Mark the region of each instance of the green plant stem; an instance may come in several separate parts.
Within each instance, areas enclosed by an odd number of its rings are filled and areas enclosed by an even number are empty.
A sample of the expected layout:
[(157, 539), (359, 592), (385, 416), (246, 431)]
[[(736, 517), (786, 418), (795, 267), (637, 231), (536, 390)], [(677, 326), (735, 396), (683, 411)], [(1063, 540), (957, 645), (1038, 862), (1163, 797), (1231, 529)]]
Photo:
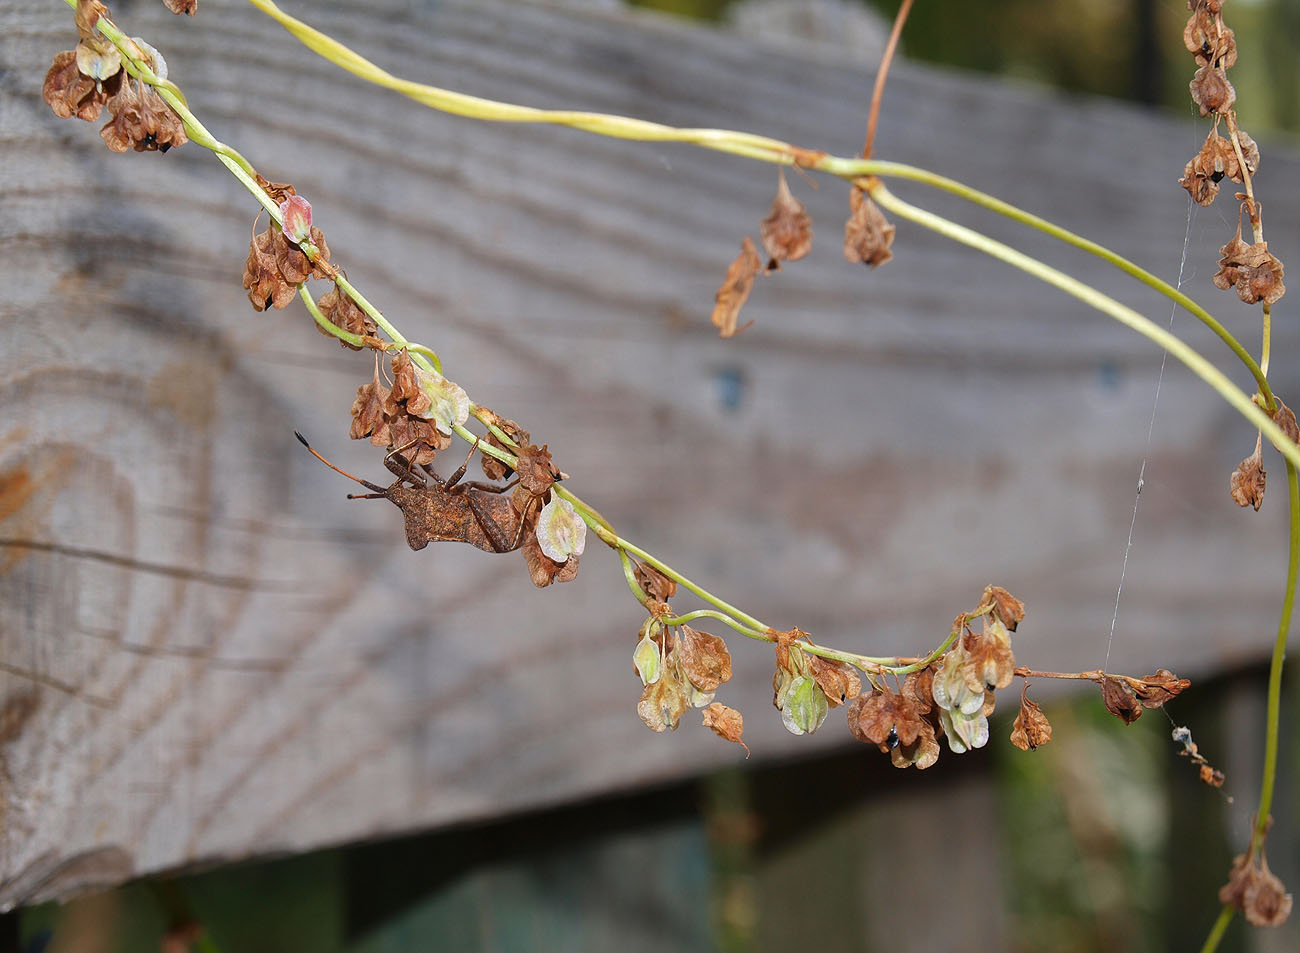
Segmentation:
[(298, 286), (300, 298), (318, 326), (327, 333), (355, 347), (362, 347), (366, 346), (361, 336), (347, 331), (330, 322), (320, 310), (305, 283)]
[[(1266, 376), (1266, 368), (1257, 363), (1251, 354), (1226, 328), (1205, 309), (1184, 293), (1136, 264), (1104, 246), (1078, 235), (1049, 221), (955, 180), (918, 168), (900, 163), (874, 161), (871, 174), (914, 181), (937, 188), (1040, 231), (1065, 243), (1098, 257), (1178, 304), (1212, 330), (1230, 349), (1255, 378), (1258, 389), (1270, 408), (1276, 407)], [(843, 161), (832, 156), (816, 167), (849, 179), (858, 160)]]
[(1279, 736), (1282, 676), (1300, 565), (1300, 483), (1297, 479), (1297, 470), (1288, 459), (1287, 467), (1289, 510), (1289, 558), (1285, 594), (1276, 638), (1270, 663), (1267, 703), (1265, 748), (1260, 797), (1251, 845), (1252, 853), (1259, 850), (1267, 833), (1276, 778)]
[[(748, 628), (761, 632), (770, 633), (775, 631), (769, 626), (754, 617), (731, 605), (686, 577), (656, 557), (620, 536), (606, 525), (589, 521), (588, 525), (608, 545), (616, 549), (625, 551), (639, 558), (702, 599), (745, 624)], [(565, 493), (566, 498), (573, 499), (572, 495)]]
[(627, 585), (638, 602), (645, 604), (649, 598), (648, 594), (643, 590), (635, 575), (635, 569), (630, 558), (625, 550), (619, 549), (618, 553)]
[(710, 609), (699, 609), (677, 616), (665, 617), (659, 620), (664, 626), (677, 626), (687, 624), (699, 618), (712, 618), (720, 621), (739, 632), (751, 638), (770, 641), (771, 637), (768, 633), (748, 628), (721, 611)]
[(1200, 953), (1213, 953), (1217, 948), (1235, 913), (1235, 909), (1229, 905), (1224, 905), (1215, 921), (1207, 938), (1201, 949)]
[(891, 212), (1007, 263), (1077, 298), (1092, 307), (1106, 314), (1164, 348), (1199, 377), (1256, 427), (1264, 432), (1288, 461), (1300, 467), (1300, 446), (1288, 438), (1267, 414), (1217, 368), (1184, 341), (1138, 313), (1091, 287), (1035, 259), (1004, 244), (928, 211), (915, 207), (893, 196), (883, 184), (876, 182), (870, 190), (872, 198)]
[(1268, 347), (1267, 308), (1262, 362), (1257, 363), (1247, 349), (1210, 314), (1185, 294), (1134, 263), (1099, 244), (965, 184), (920, 168), (896, 162), (834, 156), (771, 138), (727, 129), (679, 128), (611, 114), (533, 108), (476, 97), (397, 78), (340, 43), (280, 10), (271, 0), (250, 0), (312, 51), (366, 81), (393, 90), (440, 111), (485, 121), (528, 122), (561, 125), (608, 137), (645, 141), (677, 142), (765, 161), (826, 172), (851, 181), (870, 176), (902, 178), (938, 188), (1033, 228), (1098, 257), (1180, 305), (1210, 328), (1250, 371), (1269, 409), (1277, 409), (1266, 378)]

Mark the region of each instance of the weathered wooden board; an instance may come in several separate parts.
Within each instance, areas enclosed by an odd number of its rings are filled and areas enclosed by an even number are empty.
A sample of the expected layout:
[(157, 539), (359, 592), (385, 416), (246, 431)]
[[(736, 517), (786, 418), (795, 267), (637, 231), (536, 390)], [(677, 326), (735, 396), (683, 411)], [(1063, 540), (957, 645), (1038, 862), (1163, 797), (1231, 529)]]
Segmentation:
[[(637, 720), (630, 653), (640, 617), (612, 556), (592, 550), (576, 583), (537, 592), (520, 561), (444, 544), (411, 554), (391, 506), (344, 501), (347, 483), (301, 452), (295, 427), (350, 470), (380, 476), (378, 453), (346, 441), (349, 405), (370, 364), (319, 336), (300, 310), (253, 315), (238, 284), (255, 207), (208, 153), (191, 146), (165, 156), (109, 155), (91, 126), (54, 119), (38, 93), (48, 59), (75, 39), (68, 9), (54, 0), (17, 0), (0, 10), (3, 326), (0, 434), (0, 900), (9, 904), (182, 865), (320, 845), (502, 813), (689, 774), (740, 755), (700, 729), (652, 737)], [(1102, 664), (1161, 354), (1065, 297), (903, 223), (891, 265), (871, 273), (840, 260), (845, 187), (793, 183), (818, 222), (813, 256), (760, 283), (745, 313), (756, 325), (738, 340), (718, 341), (707, 321), (714, 290), (744, 233), (756, 233), (776, 183), (772, 169), (683, 147), (617, 143), (559, 129), (479, 124), (432, 113), (318, 62), (244, 4), (207, 0), (194, 22), (150, 4), (117, 4), (120, 22), (161, 49), (200, 118), (274, 180), (292, 180), (313, 202), (337, 261), (409, 335), (438, 347), (454, 380), (549, 443), (577, 490), (632, 538), (764, 620), (861, 651), (910, 652), (929, 648), (990, 580), (1008, 586), (1030, 605), (1017, 645), (1023, 662), (1064, 669)], [(319, 26), (401, 74), (488, 97), (633, 114), (678, 125), (730, 125), (849, 155), (859, 146), (871, 76), (858, 68), (812, 61), (698, 28), (497, 3), (298, 5)], [(1004, 195), (1175, 277), (1186, 223), (1186, 197), (1173, 181), (1205, 132), (1190, 122), (902, 64), (887, 93), (877, 154), (932, 167)], [(1227, 475), (1255, 435), (1178, 366), (1165, 375), (1111, 667), (1205, 672), (1264, 652), (1282, 589), (1283, 506), (1276, 492), (1257, 516), (1227, 502)], [(762, 758), (847, 738), (835, 719), (814, 740), (788, 737), (769, 706), (769, 650), (736, 643), (737, 680), (725, 699), (747, 713), (749, 743)], [(1097, 264), (926, 190), (899, 184), (898, 192), (1019, 242), (1163, 320), (1168, 306)], [(1222, 205), (1191, 217), (1188, 286), (1251, 340), (1258, 315), (1208, 286), (1232, 210)], [(1261, 137), (1271, 245), (1296, 260), (1300, 163)], [(1292, 389), (1297, 342), (1286, 300), (1276, 319), (1279, 391)], [(1217, 356), (1213, 340), (1179, 315), (1176, 328)]]

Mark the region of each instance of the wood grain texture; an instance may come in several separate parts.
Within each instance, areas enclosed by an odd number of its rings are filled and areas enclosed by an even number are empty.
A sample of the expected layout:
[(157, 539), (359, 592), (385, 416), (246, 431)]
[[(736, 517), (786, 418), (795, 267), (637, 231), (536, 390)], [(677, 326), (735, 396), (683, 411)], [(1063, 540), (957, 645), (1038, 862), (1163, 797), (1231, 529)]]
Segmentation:
[[(68, 9), (54, 0), (16, 0), (0, 10), (3, 323), (0, 327), (0, 901), (9, 905), (157, 871), (463, 821), (688, 775), (740, 756), (693, 724), (669, 738), (649, 735), (636, 717), (631, 651), (640, 619), (612, 555), (591, 549), (577, 582), (537, 592), (520, 559), (443, 544), (408, 552), (394, 507), (343, 500), (349, 485), (301, 451), (293, 429), (354, 473), (383, 478), (378, 453), (346, 439), (349, 404), (371, 365), (318, 335), (300, 308), (256, 316), (238, 285), (255, 207), (208, 153), (191, 145), (166, 155), (109, 155), (92, 125), (57, 120), (39, 98), (46, 63), (75, 39)], [(776, 185), (772, 169), (683, 147), (613, 142), (562, 129), (473, 124), (360, 85), (233, 0), (207, 0), (193, 22), (140, 2), (113, 7), (122, 25), (158, 46), (201, 119), (273, 180), (291, 180), (312, 200), (337, 262), (411, 337), (433, 345), (472, 397), (525, 424), (620, 531), (766, 621), (864, 652), (914, 652), (930, 647), (990, 580), (1007, 586), (1030, 606), (1016, 645), (1024, 663), (1064, 669), (1102, 664), (1160, 359), (1158, 350), (1051, 290), (902, 223), (891, 265), (869, 273), (840, 259), (845, 187), (791, 182), (817, 222), (812, 256), (759, 284), (744, 314), (756, 325), (737, 340), (719, 341), (708, 322), (713, 292), (744, 233), (755, 233)], [(540, 105), (620, 112), (680, 125), (728, 125), (850, 155), (860, 144), (870, 73), (683, 26), (504, 3), (385, 3), (298, 6), (294, 11), (397, 73), (476, 94)], [(877, 155), (937, 168), (1096, 237), (1172, 279), (1178, 272), (1187, 201), (1174, 181), (1205, 133), (1189, 121), (901, 64), (886, 95)], [(1282, 585), (1284, 505), (1276, 489), (1258, 516), (1230, 505), (1226, 478), (1255, 435), (1180, 367), (1165, 373), (1111, 667), (1138, 673), (1162, 664), (1192, 675), (1262, 655), (1270, 641)], [(722, 698), (748, 715), (747, 741), (764, 759), (847, 741), (837, 718), (812, 740), (786, 736), (769, 704), (769, 650), (735, 640), (736, 683)], [(896, 190), (1061, 264), (1162, 321), (1168, 305), (1094, 262), (932, 192), (900, 184)], [(1208, 285), (1232, 210), (1224, 204), (1192, 216), (1188, 288), (1252, 341), (1258, 315)], [(1285, 260), (1297, 259), (1298, 160), (1260, 135), (1271, 247)], [(1285, 299), (1276, 320), (1278, 392), (1294, 388), (1296, 340)], [(1175, 327), (1228, 366), (1224, 350), (1182, 315)]]

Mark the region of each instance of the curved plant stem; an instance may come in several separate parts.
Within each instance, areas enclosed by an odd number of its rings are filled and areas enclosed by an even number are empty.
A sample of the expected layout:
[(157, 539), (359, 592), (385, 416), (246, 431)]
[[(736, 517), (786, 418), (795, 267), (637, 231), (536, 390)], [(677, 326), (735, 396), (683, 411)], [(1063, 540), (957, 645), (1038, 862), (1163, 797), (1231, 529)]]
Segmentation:
[(1282, 676), (1300, 565), (1300, 482), (1297, 478), (1297, 469), (1287, 460), (1287, 471), (1290, 519), (1289, 524), (1289, 557), (1286, 587), (1279, 625), (1270, 663), (1267, 703), (1265, 752), (1260, 795), (1251, 847), (1253, 853), (1260, 849), (1269, 826), (1271, 808), (1276, 778), (1279, 734)]
[(584, 111), (546, 110), (486, 99), (402, 79), (389, 73), (336, 40), (282, 11), (270, 0), (249, 0), (252, 4), (278, 22), (305, 46), (322, 57), (370, 83), (392, 90), (439, 111), (481, 120), (504, 122), (536, 122), (563, 125), (610, 137), (648, 141), (673, 141), (691, 143), (734, 154), (768, 159), (783, 155), (788, 163), (806, 151), (769, 137), (720, 129), (698, 128), (685, 129), (611, 114)]
[(1235, 913), (1234, 907), (1226, 904), (1222, 909), (1202, 947), (1200, 953), (1213, 953), (1217, 948)]
[[(1058, 225), (988, 194), (957, 181), (922, 169), (900, 163), (873, 161), (873, 175), (889, 178), (902, 178), (940, 189), (1035, 229), (1103, 260), (1168, 298), (1190, 313), (1216, 334), (1251, 373), (1261, 394), (1273, 409), (1276, 405), (1266, 377), (1266, 370), (1230, 332), (1204, 308), (1184, 293), (1143, 268), (1106, 247), (1076, 234)], [(841, 161), (829, 156), (823, 165), (826, 171), (835, 171)], [(848, 178), (850, 166), (846, 166), (841, 175)]]
[(887, 44), (883, 52), (874, 83), (862, 155), (866, 159), (871, 156), (887, 76), (903, 29), (911, 9), (913, 0), (903, 0), (895, 18)]
[(347, 331), (330, 322), (319, 309), (306, 284), (306, 282), (298, 286), (299, 296), (310, 314), (318, 326), (327, 333), (355, 347), (366, 347), (362, 337)]
[(722, 622), (740, 633), (752, 638), (771, 641), (768, 633), (748, 628), (721, 611), (709, 609), (700, 609), (688, 612), (678, 616), (665, 617), (660, 620), (664, 626), (675, 626), (687, 624), (699, 618), (712, 618)]
[[(634, 555), (707, 602), (745, 624), (747, 628), (760, 632), (768, 633), (776, 631), (761, 621), (724, 601), (675, 570), (656, 557), (621, 537), (606, 525), (592, 524), (589, 520), (589, 526), (607, 545)], [(571, 494), (564, 494), (572, 502), (573, 498)]]
[[(1134, 263), (1099, 244), (983, 192), (927, 170), (895, 162), (834, 156), (767, 137), (726, 129), (679, 128), (611, 114), (533, 108), (471, 96), (395, 77), (339, 42), (280, 10), (271, 0), (249, 0), (282, 25), (310, 50), (368, 82), (394, 90), (439, 111), (486, 121), (529, 122), (561, 125), (608, 137), (645, 141), (678, 142), (766, 161), (821, 171), (851, 180), (870, 175), (903, 178), (936, 187), (1033, 228), (1098, 257), (1179, 304), (1215, 332), (1250, 371), (1269, 409), (1277, 408), (1262, 367), (1223, 325), (1185, 294)], [(1268, 348), (1266, 333), (1263, 354), (1266, 368)]]
[(896, 198), (880, 183), (876, 181), (869, 189), (872, 197), (883, 207), (898, 215), (1001, 260), (1077, 298), (1158, 344), (1183, 363), (1256, 427), (1264, 432), (1288, 461), (1300, 467), (1300, 446), (1289, 439), (1270, 417), (1216, 367), (1184, 341), (1138, 313), (1091, 287), (1037, 260), (1002, 243)]

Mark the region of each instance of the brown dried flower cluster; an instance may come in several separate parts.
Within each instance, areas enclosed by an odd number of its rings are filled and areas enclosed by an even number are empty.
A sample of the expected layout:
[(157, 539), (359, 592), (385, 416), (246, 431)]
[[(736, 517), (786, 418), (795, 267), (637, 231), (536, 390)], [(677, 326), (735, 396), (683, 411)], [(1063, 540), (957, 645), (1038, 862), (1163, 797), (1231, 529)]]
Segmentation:
[[(937, 738), (947, 736), (950, 750), (957, 754), (986, 745), (989, 737), (988, 717), (995, 708), (995, 692), (1009, 684), (1014, 674), (1014, 658), (1010, 645), (1010, 634), (1024, 618), (1024, 604), (1000, 586), (986, 587), (977, 610), (959, 615), (954, 622), (954, 645), (926, 668), (909, 674), (896, 692), (882, 680), (873, 680), (873, 691), (856, 699), (847, 710), (850, 730), (858, 740), (877, 745), (897, 767), (927, 768), (937, 761), (940, 751)], [(1017, 718), (1017, 730), (1032, 731), (1032, 748), (1050, 739), (1050, 725), (1037, 707), (1022, 696), (1022, 717), (1029, 705), (1038, 715), (1031, 725)], [(983, 620), (979, 633), (969, 625), (977, 619)]]
[[(296, 243), (292, 242), (274, 221), (264, 231), (253, 237), (245, 264), (242, 282), (254, 310), (260, 312), (270, 308), (284, 309), (297, 294), (299, 285), (311, 277), (322, 279), (330, 277), (330, 272), (320, 263), (313, 263)], [(314, 225), (310, 227), (311, 242), (318, 248), (322, 263), (329, 263), (329, 252), (322, 231)]]
[(1104, 674), (1098, 678), (1104, 703), (1107, 709), (1127, 724), (1131, 724), (1139, 719), (1144, 709), (1160, 708), (1191, 685), (1190, 680), (1180, 678), (1168, 670), (1161, 668), (1152, 675), (1136, 678)]
[[(165, 152), (188, 141), (183, 122), (150, 86), (129, 76), (123, 68), (121, 54), (106, 37), (95, 30), (98, 19), (108, 16), (108, 10), (96, 0), (80, 0), (76, 12), (76, 21), (81, 38), (76, 48), (57, 53), (41, 87), (43, 99), (58, 117), (96, 121), (106, 108), (113, 118), (101, 130), (101, 136), (111, 150), (120, 153), (128, 150)], [(157, 52), (137, 40), (137, 46), (157, 75), (166, 78), (166, 65)]]
[[(422, 390), (416, 375), (417, 370), (406, 351), (402, 351), (392, 358), (392, 387), (387, 387), (381, 375), (382, 362), (377, 356), (373, 378), (359, 388), (351, 409), (352, 421), (349, 433), (352, 439), (370, 438), (372, 445), (397, 450), (416, 466), (432, 464), (437, 452), (451, 446), (451, 436), (441, 432), (433, 420), (420, 414), (427, 412), (429, 400)], [(409, 405), (413, 399), (415, 403), (414, 409)]]
[[(1237, 49), (1233, 31), (1224, 24), (1221, 0), (1187, 0), (1191, 13), (1184, 30), (1185, 45), (1198, 66), (1189, 89), (1203, 116), (1214, 116), (1214, 123), (1200, 151), (1186, 164), (1180, 183), (1197, 203), (1207, 206), (1213, 202), (1225, 177), (1246, 187), (1245, 193), (1237, 193), (1257, 239), (1252, 245), (1241, 240), (1240, 211), (1236, 237), (1222, 248), (1218, 271), (1213, 279), (1222, 290), (1234, 289), (1244, 303), (1271, 306), (1285, 293), (1282, 262), (1270, 253), (1262, 235), (1261, 210), (1251, 191), (1251, 179), (1259, 169), (1260, 155), (1256, 142), (1236, 125), (1235, 92), (1225, 72), (1237, 62)], [(1226, 122), (1228, 137), (1219, 134), (1220, 122)]]
[(1228, 881), (1219, 891), (1220, 901), (1244, 913), (1248, 922), (1257, 927), (1278, 926), (1286, 922), (1292, 909), (1292, 898), (1279, 878), (1271, 872), (1262, 851), (1257, 859), (1253, 846), (1251, 852), (1235, 857)]
[(937, 762), (940, 750), (937, 738), (944, 731), (936, 714), (932, 690), (933, 671), (929, 668), (909, 674), (896, 694), (885, 685), (857, 698), (849, 707), (847, 714), (849, 729), (857, 740), (876, 745), (882, 753), (887, 753), (895, 767), (903, 768), (914, 766), (922, 771)]
[[(352, 350), (361, 350), (365, 347), (382, 348), (384, 343), (378, 338), (378, 327), (364, 310), (336, 285), (328, 292), (320, 297), (317, 304), (324, 317), (337, 328), (363, 338), (364, 346), (358, 346), (336, 338), (342, 347)], [(333, 337), (326, 329), (316, 325), (318, 332)], [(485, 460), (494, 458), (484, 456)]]
[(1286, 289), (1283, 282), (1284, 264), (1269, 252), (1267, 242), (1261, 241), (1251, 244), (1244, 243), (1241, 236), (1241, 225), (1239, 216), (1236, 236), (1220, 249), (1222, 257), (1219, 262), (1219, 269), (1213, 277), (1215, 285), (1224, 290), (1234, 289), (1242, 301), (1248, 304), (1261, 302), (1270, 307), (1284, 295)]
[[(634, 666), (643, 683), (643, 691), (637, 706), (638, 714), (647, 726), (657, 732), (677, 729), (682, 715), (692, 707), (701, 708), (714, 705), (714, 696), (720, 685), (730, 680), (732, 673), (730, 654), (723, 639), (685, 625), (666, 628), (653, 613), (642, 626), (633, 656)], [(744, 721), (737, 712), (719, 704), (706, 713), (704, 724), (725, 739), (739, 743)]]

